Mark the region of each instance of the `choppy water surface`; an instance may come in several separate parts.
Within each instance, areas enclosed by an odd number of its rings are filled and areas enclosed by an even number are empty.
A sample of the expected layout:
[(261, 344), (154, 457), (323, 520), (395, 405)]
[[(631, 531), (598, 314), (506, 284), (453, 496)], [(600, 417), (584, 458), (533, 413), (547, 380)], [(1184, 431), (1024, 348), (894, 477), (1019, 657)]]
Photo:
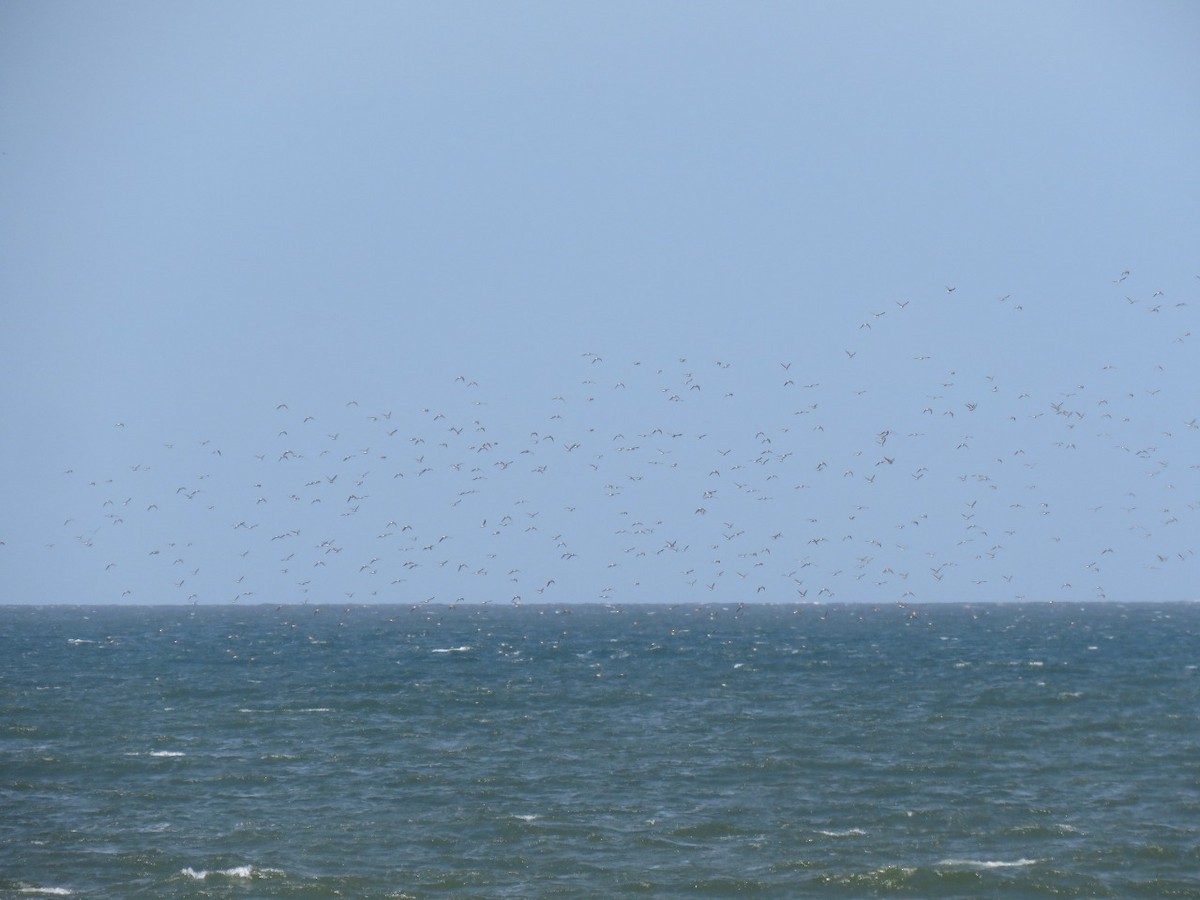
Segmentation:
[(824, 897), (1200, 897), (1200, 605), (1044, 605), (985, 606), (623, 607), (446, 607), (0, 608), (0, 895), (128, 897), (390, 897), (687, 896)]

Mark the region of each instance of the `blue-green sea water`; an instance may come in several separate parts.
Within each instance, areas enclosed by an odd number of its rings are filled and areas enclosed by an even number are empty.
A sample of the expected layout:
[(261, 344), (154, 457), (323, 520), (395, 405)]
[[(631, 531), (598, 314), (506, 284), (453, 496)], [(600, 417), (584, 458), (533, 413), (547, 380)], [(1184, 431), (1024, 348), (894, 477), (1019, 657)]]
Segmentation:
[(975, 606), (633, 607), (0, 607), (0, 896), (245, 897), (1200, 897), (1200, 604)]

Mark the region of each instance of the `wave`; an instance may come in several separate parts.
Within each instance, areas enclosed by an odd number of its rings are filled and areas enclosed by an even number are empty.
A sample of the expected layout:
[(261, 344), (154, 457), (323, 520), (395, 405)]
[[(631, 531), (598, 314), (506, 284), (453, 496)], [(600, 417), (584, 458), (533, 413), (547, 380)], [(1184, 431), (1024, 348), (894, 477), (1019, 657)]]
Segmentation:
[(248, 879), (269, 877), (275, 875), (286, 875), (284, 871), (279, 869), (263, 867), (258, 867), (251, 865), (243, 865), (221, 870), (197, 870), (187, 867), (181, 870), (180, 874), (195, 880), (203, 880), (214, 876), (219, 877)]
[(174, 758), (186, 756), (185, 752), (160, 750), (158, 751), (149, 751), (144, 753), (137, 751), (128, 751), (121, 754), (128, 757), (146, 756), (160, 758)]
[(938, 861), (937, 866), (944, 866), (983, 869), (990, 869), (1024, 867), (1038, 864), (1040, 860), (1023, 858), (1011, 861), (948, 858)]

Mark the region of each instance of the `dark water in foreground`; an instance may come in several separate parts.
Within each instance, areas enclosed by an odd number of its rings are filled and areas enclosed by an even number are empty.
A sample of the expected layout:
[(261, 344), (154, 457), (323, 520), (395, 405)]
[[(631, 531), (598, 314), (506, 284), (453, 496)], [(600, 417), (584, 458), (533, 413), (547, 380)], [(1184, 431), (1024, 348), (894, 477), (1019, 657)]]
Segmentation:
[(883, 607), (492, 607), (0, 608), (0, 896), (185, 897), (1200, 897), (1200, 604)]

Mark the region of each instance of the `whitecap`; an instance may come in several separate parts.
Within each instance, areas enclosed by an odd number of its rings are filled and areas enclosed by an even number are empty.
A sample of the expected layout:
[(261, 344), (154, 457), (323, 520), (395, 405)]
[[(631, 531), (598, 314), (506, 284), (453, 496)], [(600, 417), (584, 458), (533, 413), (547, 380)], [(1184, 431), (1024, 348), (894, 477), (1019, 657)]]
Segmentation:
[(860, 828), (854, 828), (839, 830), (829, 830), (819, 829), (817, 832), (825, 836), (834, 837), (865, 836), (867, 832)]
[(86, 639), (82, 639), (72, 638), (67, 641), (69, 644), (74, 645), (94, 644), (97, 641)]
[(151, 751), (148, 755), (152, 757), (165, 758), (173, 758), (186, 756), (186, 754), (182, 752), (172, 751)]
[(993, 860), (984, 860), (950, 858), (939, 861), (936, 865), (984, 869), (1023, 867), (1037, 864), (1041, 860), (1022, 858), (1013, 861)]
[(197, 870), (187, 867), (181, 870), (181, 874), (196, 880), (204, 880), (211, 876), (220, 876), (232, 878), (242, 878), (246, 879), (286, 874), (283, 870), (271, 868), (259, 867), (251, 865), (242, 865), (220, 870)]
[(58, 887), (45, 887), (23, 886), (18, 889), (18, 893), (22, 894), (56, 896), (68, 896), (72, 894), (72, 891), (66, 888)]
[(458, 652), (469, 652), (472, 648), (464, 645), (464, 646), (445, 648), (436, 648), (431, 650), (432, 653), (438, 653), (440, 654)]

